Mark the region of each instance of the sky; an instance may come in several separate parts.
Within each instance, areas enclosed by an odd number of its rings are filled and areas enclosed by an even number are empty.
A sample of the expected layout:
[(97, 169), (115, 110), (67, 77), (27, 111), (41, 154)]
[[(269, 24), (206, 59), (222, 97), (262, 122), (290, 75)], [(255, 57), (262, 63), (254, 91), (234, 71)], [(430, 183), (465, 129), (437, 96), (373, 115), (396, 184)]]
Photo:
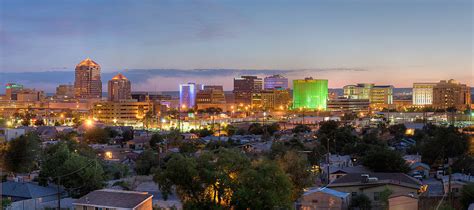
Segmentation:
[(411, 87), (413, 82), (431, 82), (452, 78), (474, 87), (473, 52), (473, 0), (261, 0), (253, 1), (241, 0), (190, 1), (178, 0), (163, 1), (157, 0), (29, 0), (1, 0), (0, 5), (0, 82), (23, 82), (27, 86), (52, 90), (57, 84), (73, 82), (74, 78), (74, 67), (82, 60), (89, 57), (101, 65), (103, 84), (116, 73), (120, 71), (131, 78), (133, 90), (178, 90), (178, 83), (195, 82), (207, 84), (222, 84), (227, 89), (232, 89), (232, 78), (244, 74), (266, 75), (280, 73), (292, 79), (308, 77), (328, 79), (330, 87), (341, 87), (348, 84), (367, 82), (381, 84), (391, 84), (397, 87)]

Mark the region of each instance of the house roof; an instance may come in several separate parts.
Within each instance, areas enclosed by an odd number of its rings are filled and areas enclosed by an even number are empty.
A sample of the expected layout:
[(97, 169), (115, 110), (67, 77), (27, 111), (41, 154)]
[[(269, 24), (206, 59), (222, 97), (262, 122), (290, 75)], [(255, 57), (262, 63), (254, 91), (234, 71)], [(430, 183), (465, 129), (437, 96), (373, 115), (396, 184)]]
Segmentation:
[(7, 181), (2, 183), (1, 182), (2, 191), (2, 195), (5, 196), (17, 197), (26, 198), (37, 198), (49, 196), (57, 194), (57, 189), (54, 187), (50, 187), (52, 186), (46, 187), (40, 186), (35, 183), (29, 182), (21, 182)]
[[(363, 166), (362, 165), (358, 165), (358, 166), (347, 167), (343, 167), (331, 166), (329, 167), (330, 173), (331, 174), (340, 173), (344, 173), (348, 174), (353, 173), (368, 173), (371, 171), (369, 170)], [(322, 169), (325, 170), (325, 169), (326, 168)]]
[(136, 207), (148, 199), (154, 196), (145, 192), (128, 191), (107, 189), (98, 190), (91, 192), (77, 200), (73, 205), (80, 205), (101, 207), (124, 208), (134, 208)]
[(304, 195), (308, 195), (313, 193), (320, 192), (324, 193), (337, 197), (342, 198), (346, 198), (349, 194), (349, 193), (337, 191), (326, 187), (321, 187), (323, 188), (314, 188), (309, 190), (304, 193)]
[[(362, 185), (381, 184), (395, 184), (408, 186), (413, 187), (417, 187), (421, 185), (420, 181), (417, 180), (405, 174), (401, 173), (351, 173), (337, 179), (330, 184), (329, 187), (346, 186)], [(371, 177), (375, 177), (379, 179), (375, 182), (362, 183), (362, 180), (361, 174), (367, 174)]]

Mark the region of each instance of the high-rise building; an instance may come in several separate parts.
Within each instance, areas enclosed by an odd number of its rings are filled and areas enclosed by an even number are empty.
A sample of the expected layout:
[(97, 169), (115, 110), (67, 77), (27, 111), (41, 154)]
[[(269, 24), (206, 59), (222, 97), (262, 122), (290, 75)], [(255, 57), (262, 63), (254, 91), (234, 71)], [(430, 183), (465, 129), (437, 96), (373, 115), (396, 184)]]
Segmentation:
[(369, 99), (370, 97), (370, 91), (374, 86), (374, 84), (366, 83), (360, 83), (356, 85), (347, 85), (343, 87), (344, 93), (344, 97), (350, 99)]
[(369, 99), (371, 104), (376, 106), (387, 107), (392, 104), (393, 104), (393, 86), (389, 85), (377, 85), (370, 89), (370, 97)]
[(288, 109), (291, 103), (291, 97), (290, 93), (288, 89), (271, 89), (267, 90), (263, 90), (259, 92), (255, 93), (252, 94), (252, 100), (251, 104), (252, 108), (256, 109), (269, 110), (284, 110)]
[(17, 100), (17, 95), (22, 89), (23, 91), (23, 85), (14, 83), (9, 83), (5, 85), (6, 91), (5, 90), (6, 95), (6, 99), (9, 100)]
[(355, 85), (347, 85), (343, 87), (344, 93), (344, 97), (348, 99), (369, 99), (371, 106), (376, 107), (385, 108), (392, 104), (393, 104), (393, 86), (389, 85), (376, 85), (369, 83), (362, 83)]
[(119, 73), (110, 80), (108, 82), (108, 100), (111, 101), (116, 101), (127, 100), (131, 99), (131, 83), (125, 76), (120, 73)]
[(101, 72), (100, 73), (101, 68), (98, 64), (91, 59), (87, 58), (78, 64), (75, 69), (75, 80), (74, 84), (75, 92), (75, 97), (78, 98), (88, 99), (97, 98), (101, 99), (102, 95), (102, 91)]
[(470, 96), (470, 87), (465, 84), (462, 84), (452, 79), (447, 81), (443, 80), (436, 84), (433, 89), (433, 107), (441, 109), (445, 109), (453, 107), (459, 110), (465, 110), (469, 105), (471, 101)]
[(56, 91), (55, 98), (62, 99), (69, 99), (74, 98), (74, 85), (64, 84), (62, 84), (57, 87), (56, 86)]
[(180, 84), (179, 88), (180, 106), (184, 106), (188, 108), (193, 108), (196, 104), (196, 98), (197, 92), (203, 89), (203, 86), (200, 84), (190, 83), (186, 83), (188, 84)]
[(204, 109), (212, 107), (217, 108), (222, 108), (220, 109), (225, 110), (227, 109), (227, 105), (224, 91), (223, 90), (223, 86), (219, 86), (215, 85), (210, 86), (206, 85), (203, 89), (198, 92), (196, 98), (196, 103), (197, 109)]
[(414, 106), (423, 106), (432, 105), (433, 101), (433, 89), (435, 85), (436, 87), (436, 83), (415, 83), (413, 84), (412, 95), (412, 101)]
[(288, 79), (280, 75), (271, 75), (273, 76), (265, 77), (264, 80), (264, 89), (268, 90), (269, 89), (288, 89)]
[(234, 78), (234, 91), (233, 89), (234, 97), (234, 103), (239, 104), (245, 104), (249, 105), (251, 102), (252, 93), (260, 92), (258, 91), (262, 90), (262, 87), (263, 83), (262, 79), (255, 76), (242, 76), (239, 78)]
[(328, 92), (328, 80), (318, 79), (306, 78), (302, 80), (293, 80), (293, 108), (297, 109), (301, 108), (308, 109), (313, 109), (324, 110), (327, 108)]

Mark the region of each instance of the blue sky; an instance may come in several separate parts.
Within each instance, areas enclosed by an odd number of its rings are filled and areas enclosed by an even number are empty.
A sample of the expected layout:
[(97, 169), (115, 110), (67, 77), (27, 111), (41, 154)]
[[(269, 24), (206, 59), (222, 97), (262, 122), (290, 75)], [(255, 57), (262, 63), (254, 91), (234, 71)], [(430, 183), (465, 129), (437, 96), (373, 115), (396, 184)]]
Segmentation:
[[(346, 84), (360, 82), (375, 82), (409, 88), (414, 81), (432, 81), (453, 78), (474, 86), (473, 53), (473, 4), (471, 0), (357, 0), (269, 1), (239, 1), (235, 0), (203, 1), (116, 0), (112, 1), (58, 0), (27, 1), (17, 0), (2, 0), (0, 4), (0, 72), (16, 72), (71, 71), (71, 77), (75, 65), (85, 58), (90, 57), (101, 65), (104, 72), (128, 72), (138, 69), (230, 69), (284, 70), (291, 79), (309, 76), (329, 79), (330, 87), (340, 87)], [(152, 85), (157, 89), (166, 90), (177, 89), (178, 83), (196, 80), (214, 84), (223, 83), (228, 88), (233, 76), (243, 73), (239, 70), (233, 74), (212, 74), (208, 71), (198, 75), (177, 74), (165, 77), (161, 74), (147, 79), (133, 89), (144, 89)], [(48, 87), (53, 84), (43, 84), (38, 80), (35, 85)], [(342, 69), (357, 69), (362, 71), (338, 71)]]

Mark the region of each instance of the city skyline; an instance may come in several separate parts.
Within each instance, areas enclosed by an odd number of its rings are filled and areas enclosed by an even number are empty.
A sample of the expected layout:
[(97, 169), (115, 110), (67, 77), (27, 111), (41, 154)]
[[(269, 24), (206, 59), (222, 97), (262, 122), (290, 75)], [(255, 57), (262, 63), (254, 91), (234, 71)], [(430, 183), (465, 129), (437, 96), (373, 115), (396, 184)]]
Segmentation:
[[(162, 1), (137, 4), (130, 1), (120, 1), (112, 6), (104, 2), (97, 2), (93, 5), (85, 1), (70, 3), (47, 1), (54, 4), (21, 1), (3, 1), (0, 5), (2, 21), (1, 37), (0, 78), (21, 84), (22, 72), (47, 72), (58, 71), (72, 73), (77, 62), (89, 57), (101, 64), (104, 76), (135, 71), (139, 74), (150, 69), (182, 69), (181, 74), (173, 75), (174, 70), (155, 70), (145, 76), (144, 89), (137, 85), (136, 90), (176, 90), (179, 83), (192, 82), (216, 84), (231, 83), (233, 77), (240, 76), (242, 70), (253, 69), (260, 77), (280, 71), (291, 80), (311, 76), (315, 78), (328, 79), (331, 88), (358, 83), (392, 84), (396, 87), (410, 87), (415, 82), (433, 82), (443, 79), (455, 79), (473, 87), (472, 56), (472, 37), (472, 2), (467, 0), (451, 1), (386, 1), (382, 3), (369, 0), (359, 1), (304, 1), (296, 3), (281, 1), (270, 4), (265, 1), (257, 3), (248, 1), (238, 2), (223, 1), (215, 2), (208, 1), (187, 3)], [(55, 85), (43, 82), (37, 84), (40, 89), (53, 89)], [(39, 74), (38, 80), (47, 81), (48, 73)], [(231, 85), (223, 84), (227, 91)], [(207, 71), (191, 69), (213, 69)], [(26, 79), (26, 83), (37, 85)], [(219, 69), (235, 69), (223, 71)]]

